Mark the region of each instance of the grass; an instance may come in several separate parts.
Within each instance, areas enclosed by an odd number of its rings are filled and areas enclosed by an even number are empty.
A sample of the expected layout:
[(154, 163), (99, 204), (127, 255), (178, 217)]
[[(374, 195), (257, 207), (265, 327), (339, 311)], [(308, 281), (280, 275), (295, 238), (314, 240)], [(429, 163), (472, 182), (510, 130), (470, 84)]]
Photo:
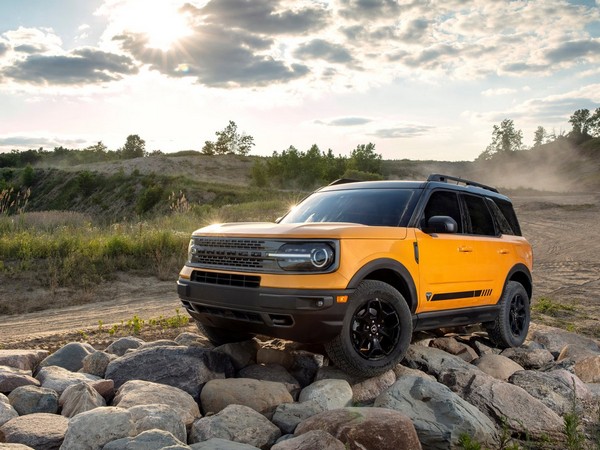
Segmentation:
[(555, 317), (559, 316), (564, 312), (575, 312), (576, 308), (572, 305), (557, 302), (551, 298), (545, 297), (540, 297), (531, 308), (533, 311), (548, 315)]

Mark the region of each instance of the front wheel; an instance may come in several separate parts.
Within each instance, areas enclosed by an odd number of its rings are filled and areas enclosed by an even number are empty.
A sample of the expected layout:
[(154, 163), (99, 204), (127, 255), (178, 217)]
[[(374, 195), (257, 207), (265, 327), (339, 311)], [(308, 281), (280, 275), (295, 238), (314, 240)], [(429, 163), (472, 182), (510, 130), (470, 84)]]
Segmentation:
[(528, 332), (530, 320), (530, 301), (529, 296), (523, 285), (515, 281), (509, 281), (506, 285), (501, 299), (499, 303), (500, 308), (497, 316), (494, 322), (490, 323), (487, 328), (489, 338), (497, 347), (501, 348), (518, 347), (524, 342)]
[(350, 297), (346, 314), (340, 334), (324, 345), (329, 357), (336, 366), (350, 374), (362, 377), (370, 377), (378, 375), (392, 368), (401, 361), (410, 343), (412, 332), (412, 320), (410, 311), (404, 297), (394, 288), (388, 284), (377, 280), (364, 280)]
[(229, 343), (245, 341), (250, 339), (254, 336), (252, 334), (236, 331), (231, 331), (202, 324), (202, 323), (196, 320), (195, 321), (196, 326), (201, 333), (208, 338), (213, 345), (218, 346)]

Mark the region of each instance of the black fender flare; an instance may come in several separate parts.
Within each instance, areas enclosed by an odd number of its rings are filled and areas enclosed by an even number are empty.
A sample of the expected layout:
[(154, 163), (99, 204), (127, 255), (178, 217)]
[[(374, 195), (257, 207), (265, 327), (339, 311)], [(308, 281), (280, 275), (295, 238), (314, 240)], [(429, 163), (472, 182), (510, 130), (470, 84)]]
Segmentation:
[(414, 281), (408, 269), (402, 264), (396, 260), (388, 258), (380, 258), (382, 259), (373, 260), (366, 264), (358, 270), (347, 285), (347, 289), (356, 289), (360, 283), (372, 273), (384, 269), (393, 271), (400, 277), (405, 284), (409, 292), (410, 298), (406, 299), (412, 314), (415, 313), (418, 303), (417, 289)]
[(520, 274), (524, 275), (527, 279), (529, 285), (523, 286), (529, 295), (531, 301), (533, 290), (533, 286), (532, 275), (528, 267), (525, 264), (519, 263), (514, 266), (511, 269), (508, 273), (505, 280), (502, 293), (500, 299), (503, 297), (505, 288), (509, 280), (514, 279), (516, 274)]

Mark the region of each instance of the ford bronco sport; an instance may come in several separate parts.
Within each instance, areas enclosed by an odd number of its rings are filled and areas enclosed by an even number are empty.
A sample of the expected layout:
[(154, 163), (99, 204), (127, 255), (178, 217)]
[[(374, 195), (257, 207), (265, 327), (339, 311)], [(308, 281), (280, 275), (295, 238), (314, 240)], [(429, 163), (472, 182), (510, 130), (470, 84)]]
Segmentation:
[(354, 182), (339, 180), (314, 192), (275, 223), (239, 223), (212, 225), (195, 231), (190, 239), (188, 260), (179, 275), (178, 294), (183, 304), (202, 332), (216, 345), (246, 339), (258, 334), (310, 343), (323, 343), (330, 358), (339, 368), (356, 375), (373, 376), (387, 370), (399, 362), (407, 350), (413, 331), (480, 323), (486, 328), (490, 339), (501, 348), (520, 346), (528, 333), (532, 287), (532, 249), (524, 238), (510, 200), (492, 187), (450, 176), (433, 174), (425, 182), (405, 181)]

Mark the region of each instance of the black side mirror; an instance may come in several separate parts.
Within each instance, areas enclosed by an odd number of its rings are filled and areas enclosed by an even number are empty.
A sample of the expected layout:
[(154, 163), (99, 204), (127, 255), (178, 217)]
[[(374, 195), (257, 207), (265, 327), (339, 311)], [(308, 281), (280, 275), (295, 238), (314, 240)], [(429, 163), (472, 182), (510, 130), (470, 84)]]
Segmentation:
[(458, 225), (456, 221), (451, 217), (447, 216), (432, 216), (428, 221), (426, 227), (422, 230), (426, 233), (458, 233)]

